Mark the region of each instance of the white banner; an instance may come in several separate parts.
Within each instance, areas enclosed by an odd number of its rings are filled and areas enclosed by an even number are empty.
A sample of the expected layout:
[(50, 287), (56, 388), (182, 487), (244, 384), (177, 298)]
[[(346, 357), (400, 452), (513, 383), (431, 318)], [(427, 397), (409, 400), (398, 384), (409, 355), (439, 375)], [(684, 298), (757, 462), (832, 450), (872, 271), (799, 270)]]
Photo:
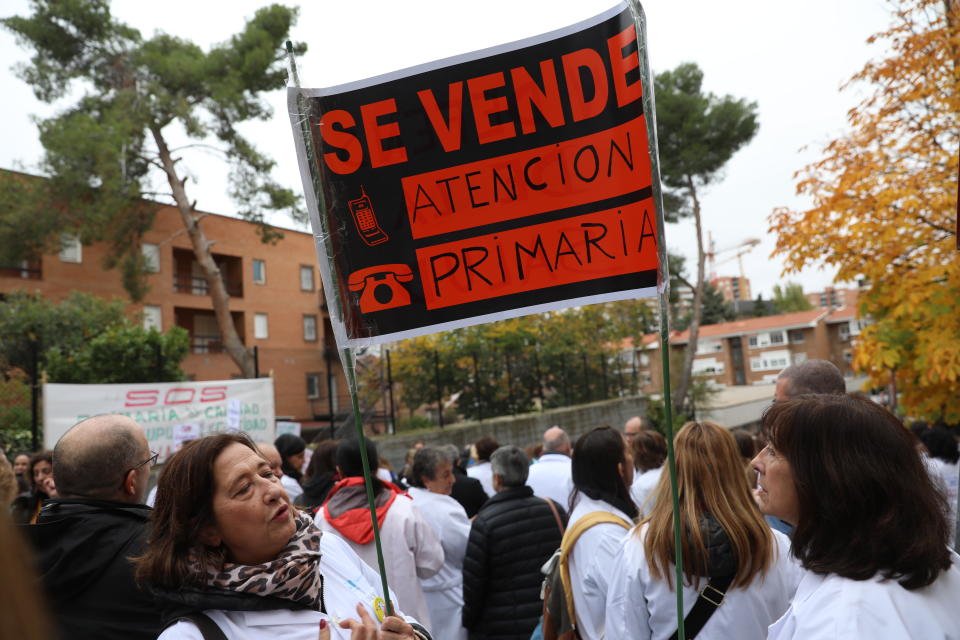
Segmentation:
[(50, 450), (68, 429), (81, 420), (94, 415), (112, 413), (127, 415), (143, 427), (152, 450), (160, 453), (161, 463), (186, 441), (217, 432), (244, 431), (256, 442), (273, 442), (276, 437), (273, 378), (258, 378), (220, 381), (126, 384), (46, 384), (43, 389), (44, 409), (44, 446)]

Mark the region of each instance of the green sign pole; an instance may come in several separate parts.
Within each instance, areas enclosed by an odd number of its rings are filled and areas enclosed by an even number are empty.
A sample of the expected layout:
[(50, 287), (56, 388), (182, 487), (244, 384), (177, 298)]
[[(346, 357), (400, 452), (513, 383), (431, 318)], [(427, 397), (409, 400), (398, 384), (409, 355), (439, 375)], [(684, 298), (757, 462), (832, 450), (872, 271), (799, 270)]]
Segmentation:
[(658, 281), (659, 320), (664, 412), (664, 433), (667, 444), (667, 462), (671, 487), (674, 531), (678, 640), (685, 640), (683, 590), (683, 565), (679, 502), (673, 436), (673, 422), (670, 379), (670, 357), (668, 303), (670, 278), (665, 233), (657, 142), (654, 84), (647, 53), (646, 18), (639, 0), (629, 0), (636, 27), (644, 110), (646, 117), (651, 165), (653, 197), (657, 213), (657, 240), (659, 271)]
[[(341, 349), (340, 356), (350, 392), (355, 425), (360, 448), (365, 486), (372, 523), (378, 566), (381, 579), (386, 615), (390, 616), (394, 615), (394, 609), (389, 594), (389, 590), (379, 530), (372, 475), (370, 468), (358, 399), (358, 387), (355, 368), (355, 356), (352, 348)], [(321, 200), (319, 207), (323, 241), (328, 243), (331, 236), (326, 219), (322, 212), (327, 209), (322, 201), (323, 191), (321, 187), (319, 170), (313, 162), (312, 144), (307, 113), (308, 109), (306, 102), (301, 95), (297, 102), (301, 118), (300, 123), (300, 132), (306, 148), (314, 191)], [(286, 46), (293, 83), (298, 89), (301, 87), (291, 41), (287, 41)], [(333, 282), (337, 282), (337, 266), (332, 257), (335, 253), (328, 245), (327, 260)], [(326, 298), (333, 301), (334, 307), (333, 311), (342, 317), (339, 295)]]

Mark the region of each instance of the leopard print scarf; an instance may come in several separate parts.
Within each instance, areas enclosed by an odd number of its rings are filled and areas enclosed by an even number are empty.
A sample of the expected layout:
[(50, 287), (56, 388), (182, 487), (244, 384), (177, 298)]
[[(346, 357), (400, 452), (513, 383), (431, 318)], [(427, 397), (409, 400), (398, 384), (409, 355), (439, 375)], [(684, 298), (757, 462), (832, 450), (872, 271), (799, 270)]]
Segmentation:
[(242, 565), (225, 561), (219, 571), (214, 568), (206, 568), (205, 582), (207, 586), (233, 591), (283, 598), (305, 605), (320, 612), (322, 605), (322, 588), (323, 580), (319, 570), (321, 530), (316, 527), (309, 516), (298, 512), (295, 516), (296, 532), (278, 556), (269, 562), (255, 565)]

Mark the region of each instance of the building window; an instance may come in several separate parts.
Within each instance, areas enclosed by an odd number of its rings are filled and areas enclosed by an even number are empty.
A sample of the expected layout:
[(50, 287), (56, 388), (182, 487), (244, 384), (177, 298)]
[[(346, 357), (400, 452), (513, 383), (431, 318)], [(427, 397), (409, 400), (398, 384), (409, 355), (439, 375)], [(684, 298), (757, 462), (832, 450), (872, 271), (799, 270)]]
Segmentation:
[(805, 340), (804, 331), (798, 329), (796, 330), (790, 330), (788, 333), (788, 339), (791, 344), (796, 343), (803, 343)]
[(803, 363), (807, 360), (807, 353), (804, 352), (801, 352), (793, 354), (793, 364), (796, 365)]
[(156, 273), (160, 271), (160, 252), (159, 245), (150, 243), (143, 243), (141, 246), (141, 251), (144, 258), (146, 270), (149, 272)]
[(759, 371), (780, 370), (790, 365), (790, 354), (786, 351), (775, 351), (765, 353), (750, 359), (751, 371)]
[(303, 315), (303, 332), (304, 340), (313, 342), (317, 340), (317, 315)]
[(852, 352), (850, 351), (844, 351), (843, 356), (845, 362), (848, 366), (852, 364)]
[(309, 399), (316, 399), (320, 397), (320, 373), (306, 373), (307, 397)]
[(785, 344), (786, 340), (785, 332), (781, 331), (777, 331), (773, 332), (756, 334), (757, 335), (749, 336), (748, 343), (750, 348), (760, 348), (772, 345), (780, 345)]
[(724, 373), (724, 363), (714, 358), (705, 358), (701, 359), (693, 360), (692, 373), (694, 375), (719, 375)]
[(143, 311), (143, 328), (148, 330), (151, 329), (155, 329), (158, 331), (162, 331), (162, 311), (160, 306), (154, 305), (145, 305)]
[(256, 284), (266, 284), (266, 278), (265, 261), (258, 259), (252, 259), (253, 277), (253, 282)]
[(839, 338), (841, 341), (845, 341), (849, 340), (850, 336), (850, 328), (848, 322), (843, 324), (839, 325), (838, 330), (839, 334)]
[(698, 341), (696, 352), (697, 355), (717, 353), (723, 351), (723, 346), (721, 341), (712, 340), (710, 341)]
[(71, 234), (64, 233), (60, 235), (61, 247), (59, 254), (59, 259), (63, 262), (74, 263), (78, 264), (82, 262), (82, 246), (78, 237)]
[(314, 291), (314, 270), (312, 266), (300, 265), (300, 287), (302, 291)]
[(264, 313), (256, 313), (254, 316), (254, 337), (258, 339), (265, 339), (269, 337), (268, 326), (268, 315)]

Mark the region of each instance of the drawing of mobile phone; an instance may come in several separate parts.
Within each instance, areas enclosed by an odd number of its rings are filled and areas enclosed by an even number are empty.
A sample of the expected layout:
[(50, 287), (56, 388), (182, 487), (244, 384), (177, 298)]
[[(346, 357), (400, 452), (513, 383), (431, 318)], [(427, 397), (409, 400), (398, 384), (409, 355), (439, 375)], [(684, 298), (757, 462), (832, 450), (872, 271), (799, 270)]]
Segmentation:
[(356, 226), (358, 232), (365, 243), (369, 246), (375, 246), (384, 243), (389, 239), (387, 235), (380, 227), (373, 209), (371, 200), (365, 193), (361, 186), (361, 197), (348, 201), (348, 205)]

